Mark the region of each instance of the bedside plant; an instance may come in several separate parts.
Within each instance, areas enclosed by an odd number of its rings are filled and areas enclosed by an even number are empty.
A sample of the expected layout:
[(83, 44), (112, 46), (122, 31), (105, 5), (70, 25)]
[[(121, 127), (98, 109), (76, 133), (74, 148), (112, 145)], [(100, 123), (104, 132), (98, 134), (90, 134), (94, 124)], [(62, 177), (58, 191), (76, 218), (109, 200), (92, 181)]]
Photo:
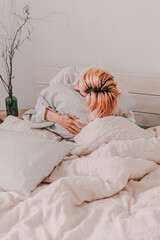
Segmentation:
[(13, 96), (13, 92), (12, 81), (14, 80), (13, 71), (13, 63), (14, 57), (19, 48), (26, 40), (30, 40), (30, 38), (32, 31), (32, 26), (30, 22), (30, 18), (29, 5), (27, 4), (23, 7), (22, 14), (17, 14), (15, 10), (14, 2), (15, 1), (11, 0), (9, 4), (11, 5), (11, 9), (9, 15), (10, 23), (9, 30), (5, 25), (2, 20), (0, 20), (0, 24), (3, 28), (3, 32), (0, 36), (0, 51), (2, 59), (4, 69), (4, 73), (3, 76), (0, 72), (0, 79), (4, 87), (8, 94), (8, 96), (5, 100), (7, 115), (11, 115), (18, 116), (18, 107), (17, 100), (15, 96)]

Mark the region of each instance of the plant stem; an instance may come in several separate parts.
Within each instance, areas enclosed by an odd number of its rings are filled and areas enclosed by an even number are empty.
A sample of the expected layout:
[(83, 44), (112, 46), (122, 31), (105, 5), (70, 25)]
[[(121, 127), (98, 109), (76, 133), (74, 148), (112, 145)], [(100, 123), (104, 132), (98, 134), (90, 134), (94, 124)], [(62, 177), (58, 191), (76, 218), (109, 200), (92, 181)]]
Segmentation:
[(14, 37), (12, 42), (11, 45), (11, 49), (9, 57), (10, 68), (9, 75), (9, 89), (10, 87), (9, 91), (12, 91), (12, 84), (11, 86), (12, 78), (12, 65), (14, 54), (15, 49), (14, 44), (16, 40), (17, 36), (19, 32), (27, 22), (29, 18), (26, 18), (24, 22), (17, 30)]
[(6, 85), (7, 89), (9, 86), (2, 77), (0, 74), (0, 77), (1, 81)]
[(9, 86), (5, 81), (1, 75), (0, 74), (0, 78), (3, 84), (5, 89), (7, 92), (8, 94), (9, 92)]

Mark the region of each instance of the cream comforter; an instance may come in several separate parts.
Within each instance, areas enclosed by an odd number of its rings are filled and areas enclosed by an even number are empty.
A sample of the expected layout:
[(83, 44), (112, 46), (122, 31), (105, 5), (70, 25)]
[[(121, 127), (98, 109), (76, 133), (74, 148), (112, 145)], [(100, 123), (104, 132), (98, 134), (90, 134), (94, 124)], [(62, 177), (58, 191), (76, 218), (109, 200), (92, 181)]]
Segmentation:
[(3, 240), (51, 240), (118, 240), (159, 240), (160, 238), (160, 140), (159, 136), (148, 139), (143, 138), (134, 140), (113, 140), (108, 143), (103, 144), (89, 154), (79, 157), (73, 155), (65, 159), (38, 188), (32, 192), (32, 196), (28, 198), (13, 192), (0, 192), (0, 239)]

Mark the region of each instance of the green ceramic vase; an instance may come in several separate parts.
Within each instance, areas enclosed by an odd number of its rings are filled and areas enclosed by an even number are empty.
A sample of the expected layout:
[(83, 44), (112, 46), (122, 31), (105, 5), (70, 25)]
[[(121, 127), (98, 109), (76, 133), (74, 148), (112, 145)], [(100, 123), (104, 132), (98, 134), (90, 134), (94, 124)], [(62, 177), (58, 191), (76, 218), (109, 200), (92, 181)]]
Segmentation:
[(9, 115), (18, 116), (18, 106), (17, 99), (16, 97), (11, 94), (13, 93), (9, 93), (9, 94), (8, 98), (7, 96), (5, 100), (6, 108), (7, 116)]

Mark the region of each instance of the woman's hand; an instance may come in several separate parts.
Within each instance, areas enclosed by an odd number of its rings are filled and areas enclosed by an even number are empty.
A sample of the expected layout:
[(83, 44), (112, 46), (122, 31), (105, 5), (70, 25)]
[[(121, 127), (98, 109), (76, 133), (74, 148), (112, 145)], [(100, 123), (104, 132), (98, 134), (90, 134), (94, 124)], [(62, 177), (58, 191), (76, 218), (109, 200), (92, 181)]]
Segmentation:
[(69, 115), (59, 115), (58, 122), (56, 123), (58, 123), (63, 127), (69, 132), (74, 135), (75, 135), (81, 131), (81, 130), (82, 129), (77, 126), (84, 127), (84, 125), (74, 119), (78, 119), (77, 117)]
[(55, 112), (49, 109), (46, 109), (45, 118), (46, 120), (55, 122), (59, 124), (63, 127), (69, 132), (74, 135), (75, 135), (81, 131), (81, 128), (78, 127), (84, 127), (84, 125), (74, 119), (78, 119), (77, 117), (69, 115), (62, 115)]

